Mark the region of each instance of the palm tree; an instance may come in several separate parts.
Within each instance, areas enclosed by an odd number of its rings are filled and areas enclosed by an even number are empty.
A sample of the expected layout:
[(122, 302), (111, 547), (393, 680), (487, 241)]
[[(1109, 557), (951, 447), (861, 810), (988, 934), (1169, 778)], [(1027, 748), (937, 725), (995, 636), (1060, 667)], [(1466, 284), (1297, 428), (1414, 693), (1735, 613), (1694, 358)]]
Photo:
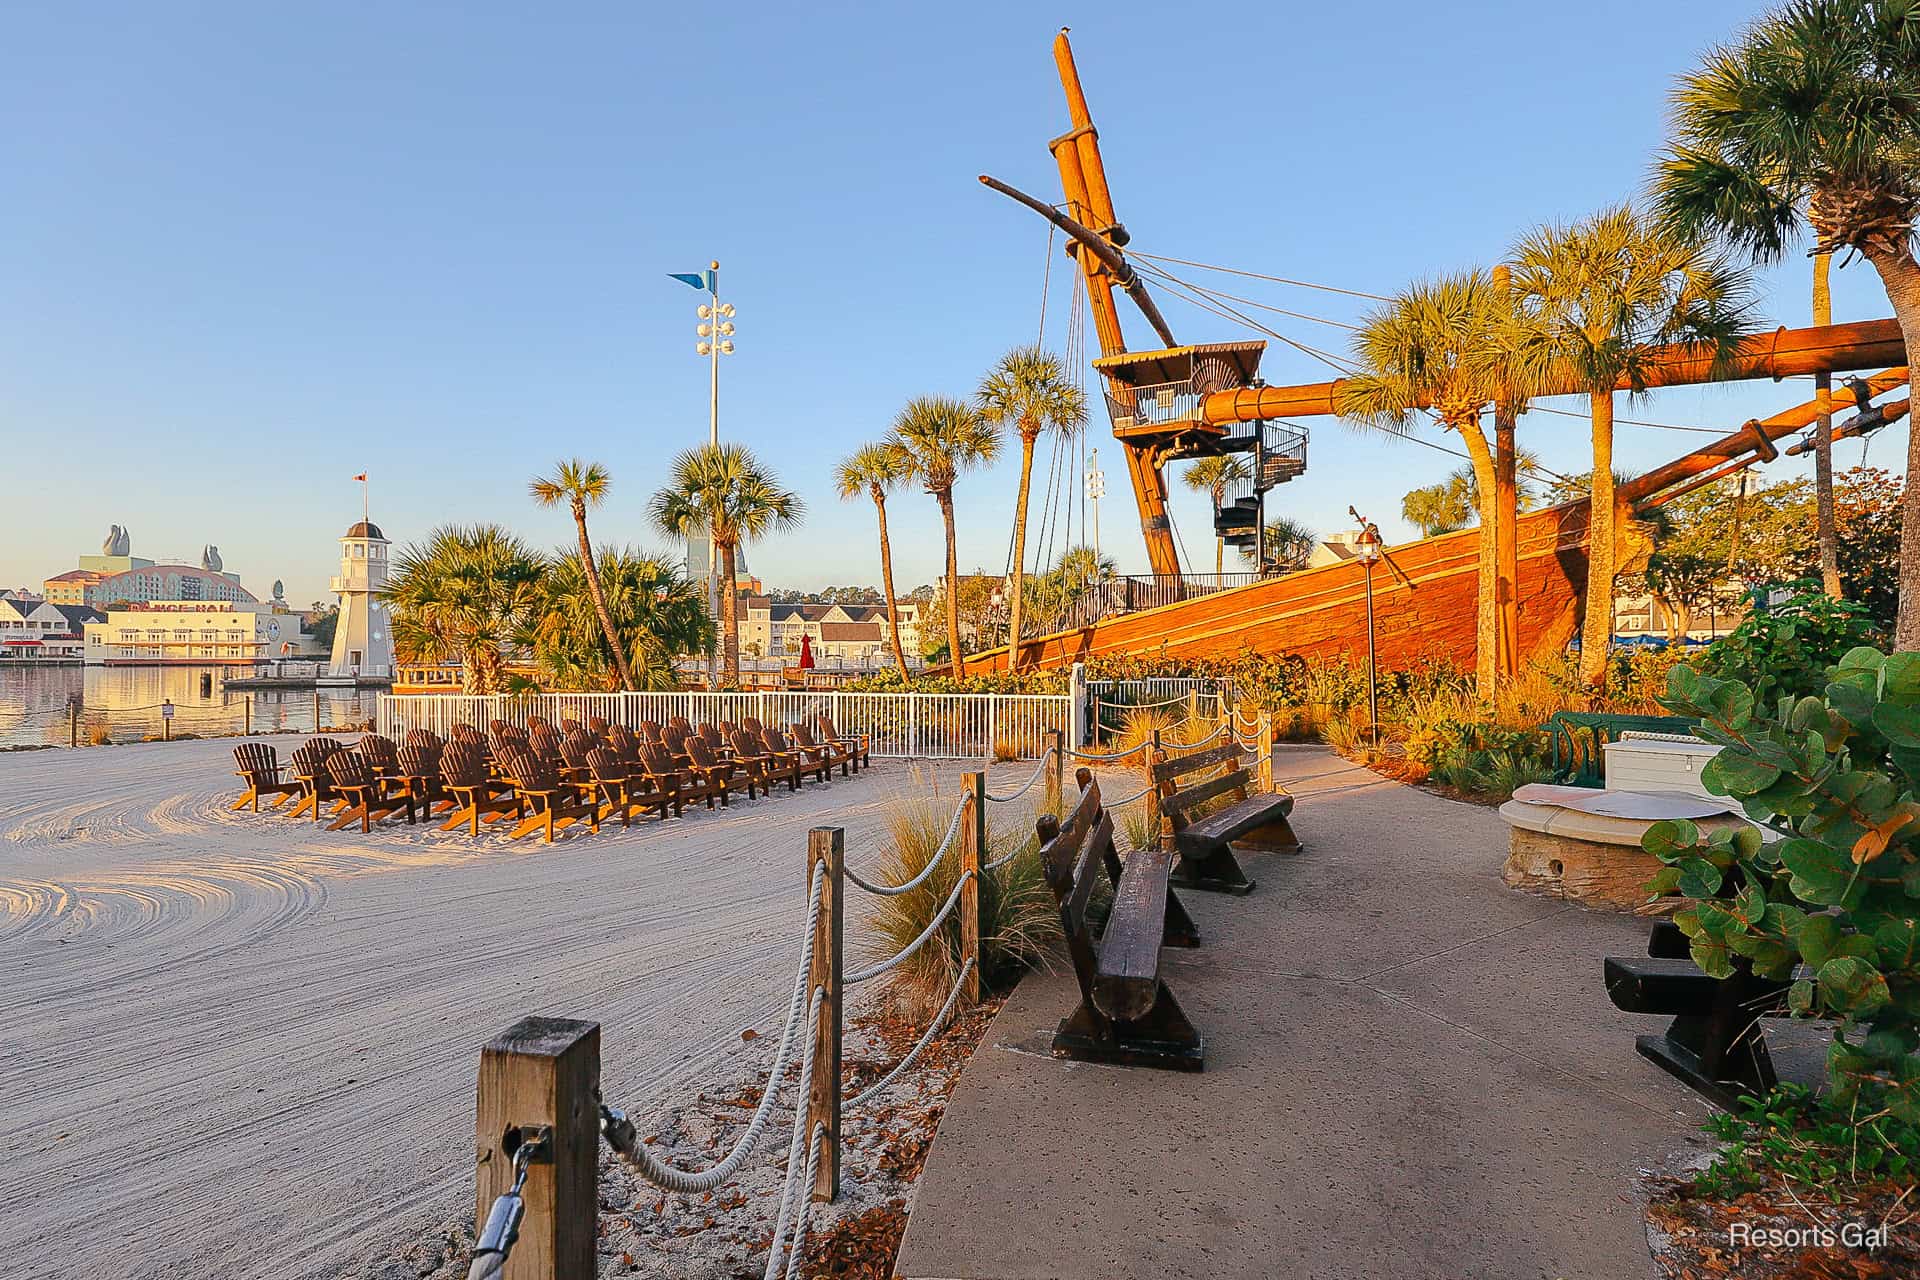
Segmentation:
[(1199, 458), (1188, 465), (1182, 474), (1182, 479), (1188, 488), (1209, 493), (1216, 522), (1216, 577), (1224, 573), (1224, 539), (1218, 535), (1217, 522), (1225, 492), (1229, 485), (1249, 478), (1250, 469), (1244, 455), (1221, 454)]
[(1367, 317), (1351, 344), (1361, 371), (1338, 384), (1337, 410), (1343, 418), (1400, 435), (1410, 431), (1418, 411), (1428, 408), (1443, 426), (1461, 436), (1474, 474), (1480, 521), (1476, 623), (1476, 677), (1480, 696), (1491, 699), (1498, 670), (1498, 623), (1496, 459), (1480, 420), (1487, 407), (1516, 414), (1537, 383), (1510, 290), (1478, 269), (1416, 284)]
[(746, 449), (736, 444), (709, 444), (680, 453), (671, 466), (669, 484), (655, 495), (649, 507), (652, 520), (663, 533), (681, 538), (704, 531), (719, 554), (722, 592), (723, 679), (730, 685), (737, 682), (739, 667), (738, 598), (736, 583), (736, 553), (741, 544), (798, 524), (804, 509), (800, 497), (778, 485), (777, 479)]
[(903, 449), (910, 473), (936, 499), (942, 514), (945, 535), (946, 581), (944, 593), (947, 618), (948, 657), (953, 675), (962, 674), (964, 657), (959, 625), (957, 548), (952, 491), (959, 474), (992, 461), (1001, 443), (993, 423), (974, 407), (953, 397), (927, 396), (909, 400), (896, 417), (887, 443)]
[(635, 687), (627, 656), (617, 641), (613, 619), (609, 610), (587, 527), (587, 509), (601, 505), (611, 485), (610, 475), (602, 465), (575, 459), (560, 461), (552, 477), (537, 477), (529, 483), (530, 494), (541, 507), (552, 507), (564, 501), (568, 504), (576, 526), (580, 563), (584, 569), (584, 577), (602, 632), (611, 651), (613, 664), (623, 690)]
[(1069, 381), (1060, 361), (1037, 345), (1009, 350), (982, 381), (975, 397), (982, 416), (991, 424), (1012, 424), (1019, 436), (1023, 453), (1016, 499), (1007, 668), (1018, 667), (1022, 629), (1024, 557), (1030, 485), (1036, 441), (1048, 429), (1069, 437), (1085, 425), (1087, 414), (1085, 394)]
[[(1912, 162), (1920, 140), (1920, 78), (1913, 73), (1920, 39), (1909, 5), (1888, 0), (1800, 0), (1765, 14), (1731, 45), (1710, 52), (1699, 69), (1682, 77), (1673, 94), (1672, 141), (1652, 180), (1656, 207), (1662, 219), (1683, 232), (1714, 234), (1761, 263), (1779, 260), (1794, 241), (1803, 221), (1811, 229), (1815, 258), (1838, 251), (1856, 252), (1876, 269), (1909, 350), (1920, 350), (1920, 265), (1914, 254), (1916, 215), (1920, 213), (1920, 171)], [(1910, 489), (1901, 539), (1901, 582), (1895, 648), (1920, 649), (1920, 490)], [(1920, 431), (1910, 435), (1908, 472), (1920, 475)]]
[(838, 494), (844, 500), (852, 499), (864, 490), (874, 503), (878, 519), (882, 577), (892, 647), (897, 665), (904, 676), (908, 670), (901, 641), (885, 503), (888, 494), (909, 478), (912, 468), (903, 450), (895, 443), (884, 441), (862, 446), (839, 463), (835, 471), (835, 483)]
[[(667, 691), (678, 686), (674, 658), (706, 652), (713, 640), (714, 625), (707, 608), (704, 584), (689, 579), (671, 559), (617, 547), (600, 549), (594, 557), (602, 589), (596, 593), (578, 553), (566, 550), (550, 561), (520, 640), (534, 654), (536, 665), (547, 679), (562, 688), (604, 689), (617, 677), (629, 688)], [(619, 677), (611, 659), (614, 653), (631, 655), (629, 677)], [(616, 641), (606, 641), (600, 615), (603, 604), (615, 626)]]
[(538, 555), (500, 525), (470, 526), (442, 526), (433, 531), (426, 543), (406, 546), (393, 561), (393, 571), (379, 598), (391, 609), (391, 630), (396, 652), (404, 661), (461, 663), (463, 692), (485, 696), (500, 692), (505, 683), (505, 651), (538, 599), (544, 565)]
[[(1306, 568), (1319, 541), (1318, 535), (1302, 522), (1287, 516), (1278, 516), (1266, 524), (1263, 541), (1268, 569), (1283, 574)], [(1250, 564), (1254, 557), (1254, 547), (1242, 547), (1242, 555)]]
[(1476, 487), (1458, 472), (1454, 472), (1438, 483), (1414, 489), (1403, 495), (1401, 510), (1403, 518), (1420, 528), (1424, 537), (1432, 537), (1466, 528), (1476, 521)]
[(1624, 383), (1632, 397), (1644, 396), (1653, 348), (1669, 343), (1698, 343), (1711, 348), (1715, 373), (1725, 371), (1749, 325), (1745, 319), (1751, 278), (1689, 236), (1621, 204), (1571, 225), (1540, 227), (1514, 247), (1514, 283), (1522, 310), (1535, 321), (1530, 351), (1539, 368), (1556, 363), (1567, 370), (1589, 398), (1593, 455), (1588, 532), (1589, 563), (1582, 637), (1581, 676), (1597, 689), (1606, 678), (1618, 549), (1615, 539), (1618, 519), (1612, 457), (1615, 388)]

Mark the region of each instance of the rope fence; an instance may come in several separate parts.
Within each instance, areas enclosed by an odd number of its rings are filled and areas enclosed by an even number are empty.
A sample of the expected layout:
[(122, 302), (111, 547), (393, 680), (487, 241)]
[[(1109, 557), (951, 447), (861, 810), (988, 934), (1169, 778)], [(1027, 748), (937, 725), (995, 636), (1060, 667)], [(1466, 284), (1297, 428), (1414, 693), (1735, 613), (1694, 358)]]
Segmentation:
[[(942, 843), (915, 877), (900, 885), (872, 885), (846, 868), (843, 828), (823, 827), (808, 832), (808, 901), (790, 998), (763, 1092), (748, 1122), (725, 1155), (703, 1169), (683, 1169), (651, 1153), (628, 1114), (601, 1097), (599, 1027), (595, 1023), (536, 1017), (523, 1019), (483, 1048), (479, 1073), (476, 1183), (477, 1215), (485, 1224), (471, 1261), (468, 1280), (499, 1278), (518, 1246), (515, 1280), (556, 1280), (595, 1273), (599, 1197), (594, 1167), (603, 1141), (641, 1181), (675, 1195), (704, 1195), (736, 1178), (761, 1146), (784, 1104), (791, 1113), (784, 1174), (763, 1280), (798, 1276), (816, 1203), (835, 1200), (839, 1189), (843, 1112), (867, 1106), (916, 1065), (963, 1005), (981, 999), (980, 881), (988, 842), (986, 773), (969, 772)], [(960, 965), (946, 1000), (904, 1056), (874, 1083), (843, 1097), (842, 1048), (845, 990), (903, 966), (939, 935), (950, 937), (957, 922)], [(847, 886), (883, 895), (904, 893), (925, 883), (934, 868), (957, 855), (958, 876), (935, 915), (917, 937), (881, 961), (849, 970), (843, 936)], [(1041, 765), (1020, 794), (1044, 777), (1056, 798), (1066, 751), (1057, 729)], [(797, 1093), (786, 1103), (781, 1085), (798, 1049)]]

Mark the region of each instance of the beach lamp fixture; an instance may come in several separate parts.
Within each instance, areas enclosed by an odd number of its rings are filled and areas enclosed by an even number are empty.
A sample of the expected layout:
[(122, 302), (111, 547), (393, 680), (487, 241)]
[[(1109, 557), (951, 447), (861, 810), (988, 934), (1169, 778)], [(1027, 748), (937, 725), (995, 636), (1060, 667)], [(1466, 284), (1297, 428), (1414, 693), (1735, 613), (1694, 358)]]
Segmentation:
[(1350, 536), (1350, 543), (1365, 572), (1365, 589), (1369, 715), (1370, 744), (1377, 750), (1379, 743), (1377, 684), (1377, 659), (1373, 589), (1373, 571), (1383, 556), (1383, 539), (1377, 527), (1350, 506), (1349, 511), (1356, 522), (1356, 529)]

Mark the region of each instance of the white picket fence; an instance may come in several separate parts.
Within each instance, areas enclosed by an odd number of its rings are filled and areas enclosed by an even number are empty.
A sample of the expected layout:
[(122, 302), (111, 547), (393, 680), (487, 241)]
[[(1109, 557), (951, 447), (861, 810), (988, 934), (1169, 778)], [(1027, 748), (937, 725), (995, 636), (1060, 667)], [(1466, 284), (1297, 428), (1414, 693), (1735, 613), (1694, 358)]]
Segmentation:
[(664, 722), (677, 714), (694, 723), (735, 722), (749, 716), (782, 729), (795, 721), (813, 726), (819, 714), (829, 715), (839, 733), (869, 735), (872, 755), (903, 758), (988, 758), (996, 753), (1034, 759), (1046, 748), (1050, 730), (1069, 734), (1076, 727), (1071, 696), (1055, 695), (849, 693), (822, 691), (569, 693), (522, 696), (386, 695), (379, 699), (377, 721), (380, 733), (399, 740), (412, 728), (425, 728), (446, 737), (455, 723), (468, 723), (484, 731), (495, 718), (523, 726), (535, 715), (556, 723), (600, 717), (615, 723)]

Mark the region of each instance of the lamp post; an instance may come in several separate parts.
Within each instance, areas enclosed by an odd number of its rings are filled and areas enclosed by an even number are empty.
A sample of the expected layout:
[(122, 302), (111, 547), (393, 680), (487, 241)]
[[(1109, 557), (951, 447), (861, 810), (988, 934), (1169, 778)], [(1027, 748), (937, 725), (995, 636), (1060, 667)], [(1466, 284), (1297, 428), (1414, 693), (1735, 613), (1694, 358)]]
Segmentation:
[(1090, 451), (1088, 469), (1085, 474), (1085, 494), (1091, 504), (1091, 527), (1093, 548), (1097, 565), (1100, 551), (1099, 523), (1098, 514), (1100, 498), (1104, 496), (1105, 490), (1104, 472), (1097, 466), (1097, 448)]
[(1367, 628), (1369, 715), (1370, 746), (1377, 751), (1379, 745), (1377, 689), (1377, 665), (1373, 592), (1373, 572), (1382, 555), (1383, 540), (1376, 525), (1368, 521), (1350, 506), (1350, 511), (1358, 526), (1352, 538), (1356, 556), (1364, 566)]
[[(669, 273), (673, 278), (708, 294), (708, 300), (697, 308), (698, 317), (696, 353), (710, 360), (710, 446), (718, 445), (718, 393), (720, 356), (734, 354), (733, 342), (735, 307), (719, 299), (717, 284), (719, 264), (715, 259), (704, 273)], [(708, 601), (711, 615), (718, 624), (721, 613), (717, 550), (708, 531)], [(718, 643), (709, 653), (709, 688), (718, 688)]]

